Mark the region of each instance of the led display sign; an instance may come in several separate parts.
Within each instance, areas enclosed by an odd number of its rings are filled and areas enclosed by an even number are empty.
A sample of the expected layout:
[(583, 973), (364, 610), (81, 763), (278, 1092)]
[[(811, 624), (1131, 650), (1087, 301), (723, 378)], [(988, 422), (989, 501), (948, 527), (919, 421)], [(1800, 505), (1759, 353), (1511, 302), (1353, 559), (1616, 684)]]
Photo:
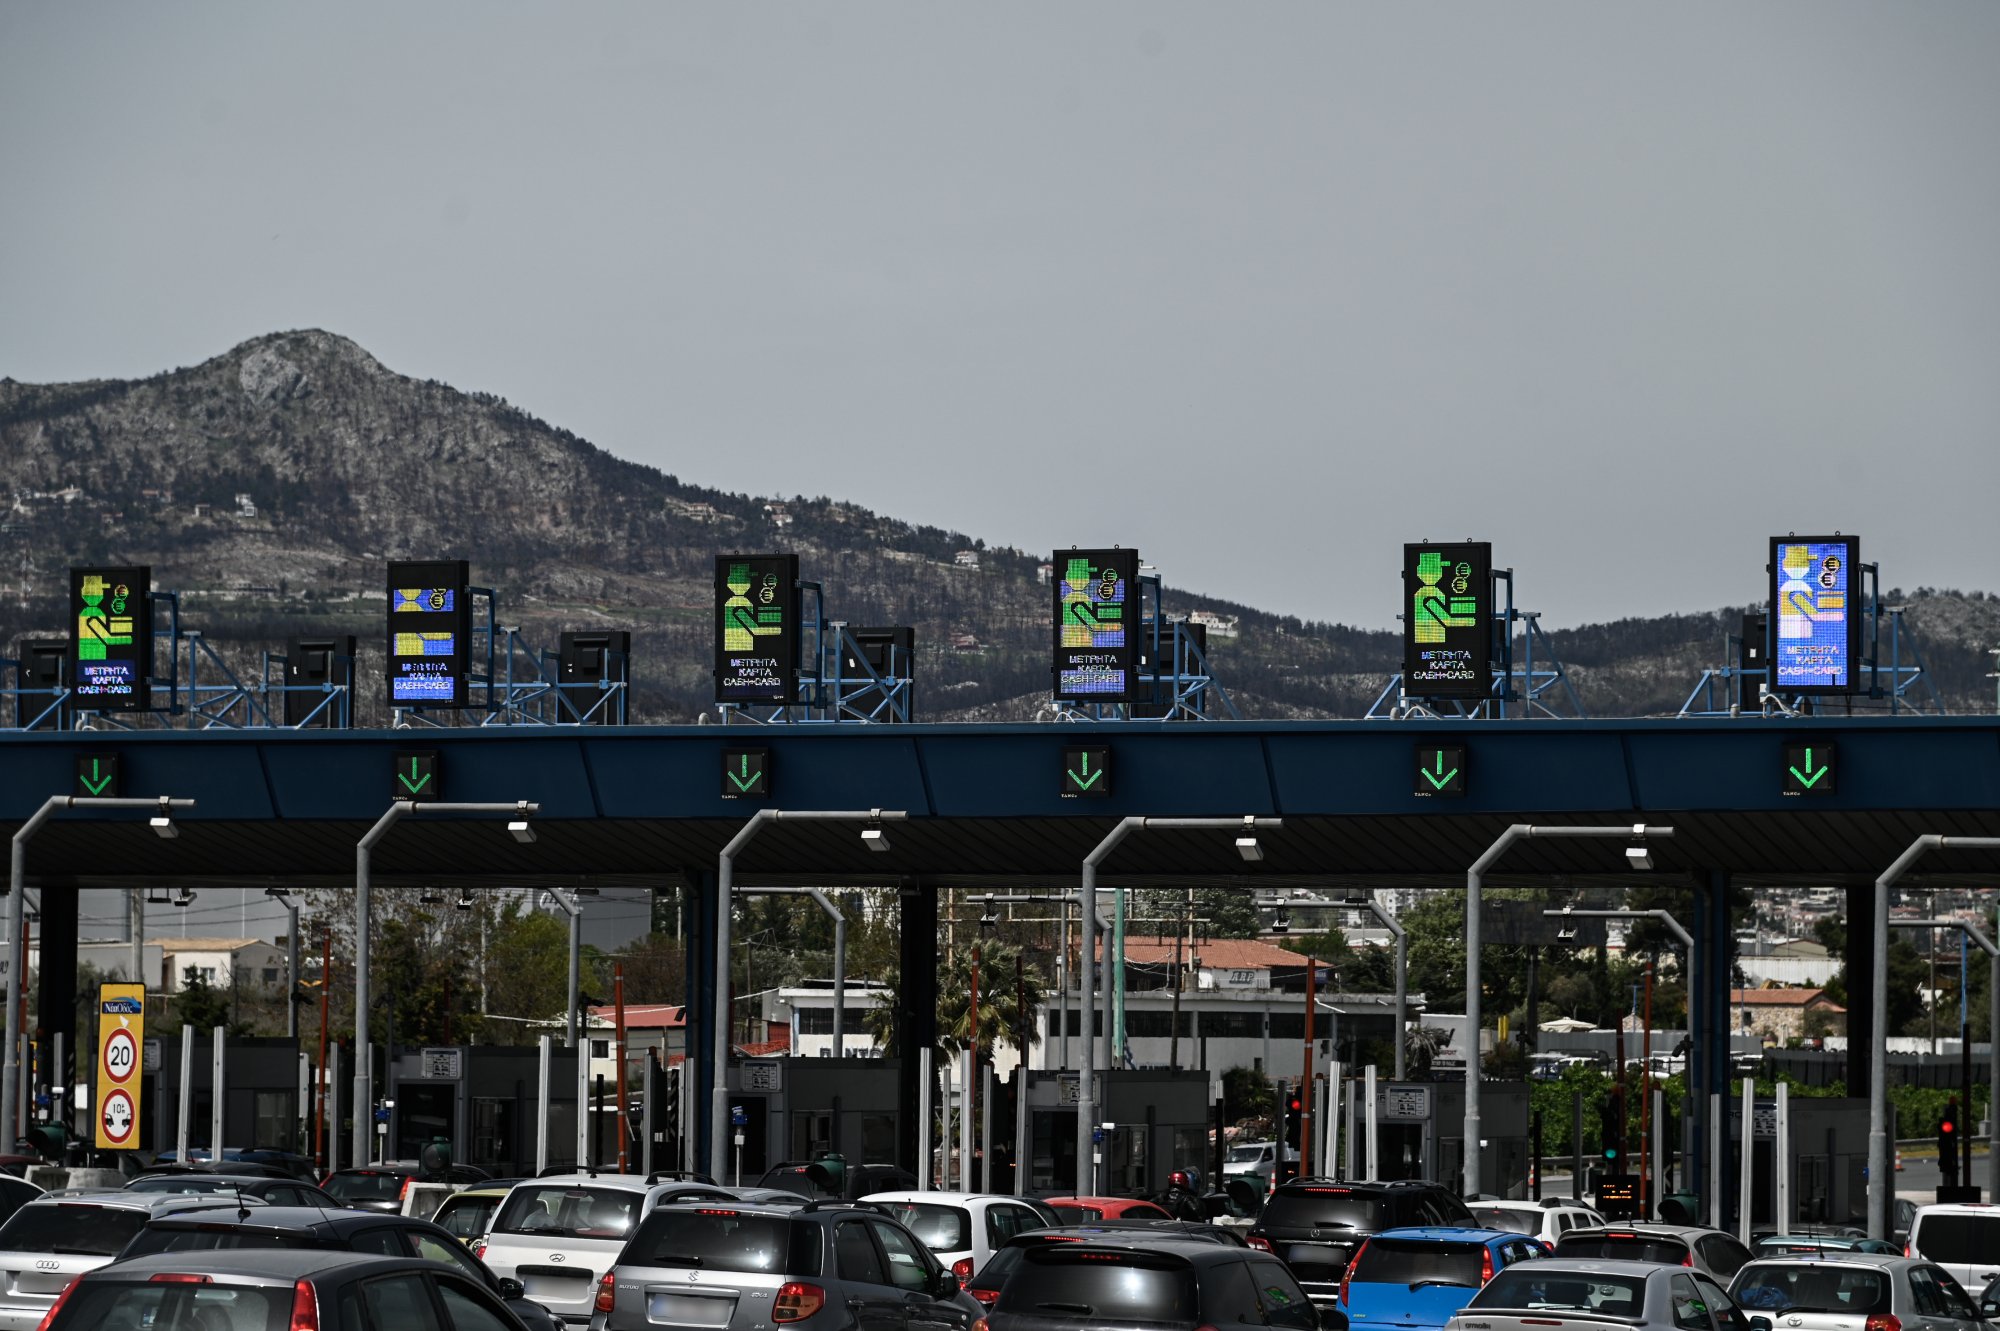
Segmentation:
[(1109, 746), (1081, 746), (1064, 748), (1060, 794), (1062, 798), (1108, 798), (1112, 794)]
[(1404, 627), (1403, 693), (1418, 698), (1482, 699), (1491, 695), (1492, 596), (1490, 542), (1450, 544), (1410, 544), (1405, 546), (1403, 619)]
[(790, 704), (798, 700), (797, 675), (801, 641), (797, 555), (718, 556), (715, 586), (716, 697), (718, 702)]
[(1466, 793), (1465, 750), (1463, 746), (1419, 743), (1415, 750), (1416, 769), (1413, 792), (1417, 797), (1461, 797)]
[(1139, 555), (1135, 550), (1071, 550), (1054, 555), (1055, 698), (1066, 701), (1115, 703), (1132, 700), (1138, 693), (1140, 602), (1138, 582)]
[(144, 710), (150, 705), (150, 679), (153, 651), (151, 617), (146, 598), (151, 582), (149, 566), (122, 568), (73, 568), (70, 572), (70, 648), (72, 687), (76, 707), (87, 710)]
[(1855, 580), (1858, 563), (1858, 536), (1771, 538), (1771, 609), (1776, 621), (1771, 663), (1773, 691), (1785, 695), (1854, 693), (1860, 622)]
[(772, 794), (770, 750), (760, 747), (753, 748), (725, 749), (722, 754), (722, 773), (721, 794), (723, 798), (766, 798)]
[(394, 707), (464, 707), (467, 697), (471, 622), (468, 565), (467, 561), (393, 562), (388, 567), (388, 668), (389, 702)]
[(1832, 742), (1822, 742), (1787, 745), (1784, 750), (1784, 770), (1782, 776), (1782, 794), (1788, 797), (1834, 795), (1836, 787), (1835, 770), (1836, 749)]

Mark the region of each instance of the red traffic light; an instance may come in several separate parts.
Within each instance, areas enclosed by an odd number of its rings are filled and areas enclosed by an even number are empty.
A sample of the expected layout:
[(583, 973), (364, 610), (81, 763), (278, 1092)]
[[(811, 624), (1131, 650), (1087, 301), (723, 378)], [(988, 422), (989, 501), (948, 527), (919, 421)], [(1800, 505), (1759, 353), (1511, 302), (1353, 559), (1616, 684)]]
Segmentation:
[(1940, 1133), (1944, 1135), (1953, 1135), (1955, 1132), (1955, 1125), (1951, 1120), (1947, 1119), (1940, 1122), (1939, 1127)]
[(1298, 1111), (1302, 1109), (1302, 1101), (1299, 1097), (1295, 1096), (1290, 1099), (1289, 1108), (1293, 1111)]

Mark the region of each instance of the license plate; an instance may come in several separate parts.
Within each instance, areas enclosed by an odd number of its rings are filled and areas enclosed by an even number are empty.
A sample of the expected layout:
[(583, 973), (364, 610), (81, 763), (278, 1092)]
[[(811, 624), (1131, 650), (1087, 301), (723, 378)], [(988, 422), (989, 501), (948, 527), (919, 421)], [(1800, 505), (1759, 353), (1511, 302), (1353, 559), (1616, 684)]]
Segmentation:
[(732, 1297), (703, 1296), (680, 1293), (656, 1292), (649, 1294), (647, 1311), (650, 1322), (684, 1326), (719, 1328), (728, 1327), (736, 1300)]
[(574, 1300), (586, 1297), (590, 1291), (590, 1281), (583, 1279), (528, 1275), (523, 1278), (525, 1298), (533, 1299), (545, 1297), (560, 1300)]

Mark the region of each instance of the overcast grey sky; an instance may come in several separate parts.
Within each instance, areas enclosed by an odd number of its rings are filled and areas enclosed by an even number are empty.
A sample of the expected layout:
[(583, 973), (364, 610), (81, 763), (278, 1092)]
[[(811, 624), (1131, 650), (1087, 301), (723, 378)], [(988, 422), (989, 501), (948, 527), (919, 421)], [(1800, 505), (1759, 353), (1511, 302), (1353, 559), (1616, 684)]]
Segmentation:
[(350, 336), (399, 372), (494, 392), (621, 455), (729, 490), (830, 495), (1025, 548), (1132, 543), (1174, 583), (1303, 616), (1390, 627), (1403, 540), (1478, 536), (1518, 572), (1523, 602), (1557, 624), (1755, 600), (1771, 533), (1857, 529), (1890, 583), (2000, 587), (1992, 514), (2000, 455), (2000, 4), (1018, 4), (0, 4), (0, 373), (31, 382), (145, 374), (202, 360), (262, 331), (316, 325)]

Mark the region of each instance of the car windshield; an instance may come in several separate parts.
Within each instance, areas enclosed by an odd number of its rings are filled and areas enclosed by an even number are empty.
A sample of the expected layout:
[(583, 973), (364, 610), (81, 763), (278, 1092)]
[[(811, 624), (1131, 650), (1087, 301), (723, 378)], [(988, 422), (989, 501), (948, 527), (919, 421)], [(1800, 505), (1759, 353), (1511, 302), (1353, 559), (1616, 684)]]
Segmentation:
[(488, 1223), (498, 1204), (498, 1198), (480, 1198), (450, 1202), (432, 1219), (457, 1238), (478, 1238), (486, 1232)]
[(293, 1231), (279, 1231), (221, 1224), (205, 1225), (146, 1226), (119, 1254), (121, 1260), (162, 1252), (197, 1251), (244, 1248), (265, 1249), (280, 1248), (291, 1249), (312, 1248), (318, 1245), (311, 1235)]
[(638, 1192), (573, 1184), (523, 1184), (510, 1192), (495, 1221), (493, 1232), (588, 1238), (623, 1238), (630, 1232), (642, 1198)]
[(1922, 1216), (1913, 1240), (1916, 1254), (1935, 1262), (1960, 1263), (1989, 1262), (2000, 1249), (2000, 1215), (1979, 1215), (1939, 1213)]
[(1259, 1218), (1265, 1227), (1336, 1227), (1367, 1231), (1380, 1229), (1388, 1208), (1382, 1198), (1356, 1194), (1348, 1188), (1310, 1187), (1281, 1189), (1268, 1200)]
[(727, 1207), (659, 1207), (646, 1219), (620, 1256), (620, 1265), (692, 1268), (708, 1271), (816, 1276), (821, 1270), (818, 1226), (795, 1222), (789, 1217), (738, 1211)]
[(838, 1193), (824, 1187), (808, 1173), (810, 1167), (806, 1165), (782, 1165), (767, 1172), (759, 1182), (758, 1187), (781, 1189), (809, 1198), (823, 1198), (836, 1197)]
[(1479, 1288), (1481, 1276), (1483, 1245), (1477, 1243), (1431, 1242), (1376, 1238), (1370, 1240), (1357, 1258), (1350, 1274), (1355, 1283), (1389, 1283), (1413, 1286), (1432, 1283)]
[(1645, 1280), (1641, 1277), (1545, 1270), (1540, 1263), (1529, 1263), (1501, 1271), (1471, 1301), (1467, 1310), (1562, 1310), (1586, 1312), (1636, 1322), (1642, 1319), (1645, 1300)]
[(1560, 1258), (1628, 1260), (1661, 1264), (1682, 1264), (1689, 1256), (1688, 1245), (1683, 1241), (1667, 1237), (1630, 1233), (1572, 1233), (1558, 1238), (1556, 1254)]
[(1055, 1204), (1051, 1207), (1062, 1224), (1077, 1224), (1102, 1219), (1103, 1215), (1101, 1209), (1073, 1204)]
[(1747, 1309), (1817, 1313), (1846, 1313), (1861, 1316), (1890, 1312), (1890, 1288), (1880, 1269), (1790, 1262), (1747, 1265), (1739, 1274), (1731, 1292), (1738, 1305)]
[(1265, 1148), (1257, 1145), (1243, 1146), (1239, 1145), (1230, 1148), (1225, 1163), (1257, 1162), (1263, 1157)]
[(1095, 1322), (1130, 1321), (1189, 1322), (1196, 1318), (1197, 1296), (1194, 1273), (1184, 1260), (1160, 1253), (1057, 1247), (1024, 1252), (1022, 1267), (1005, 1283), (994, 1311), (1039, 1316), (1088, 1318)]
[(21, 1209), (0, 1226), (0, 1251), (102, 1256), (114, 1256), (140, 1231), (148, 1217), (146, 1212), (129, 1208), (70, 1203), (47, 1206), (30, 1205)]
[(931, 1203), (907, 1201), (882, 1204), (889, 1213), (934, 1252), (957, 1251), (973, 1247), (971, 1214), (964, 1208)]
[(203, 1277), (207, 1284), (168, 1278), (155, 1282), (110, 1281), (80, 1283), (50, 1325), (50, 1331), (109, 1327), (144, 1328), (148, 1331), (286, 1331), (290, 1325), (294, 1291), (292, 1286), (231, 1286)]
[(344, 1171), (330, 1176), (322, 1188), (337, 1200), (346, 1203), (369, 1201), (394, 1201), (399, 1198), (405, 1176), (387, 1171)]
[(1540, 1229), (1540, 1218), (1537, 1214), (1514, 1208), (1493, 1206), (1473, 1206), (1471, 1210), (1475, 1222), (1481, 1227), (1521, 1234), (1534, 1234)]

